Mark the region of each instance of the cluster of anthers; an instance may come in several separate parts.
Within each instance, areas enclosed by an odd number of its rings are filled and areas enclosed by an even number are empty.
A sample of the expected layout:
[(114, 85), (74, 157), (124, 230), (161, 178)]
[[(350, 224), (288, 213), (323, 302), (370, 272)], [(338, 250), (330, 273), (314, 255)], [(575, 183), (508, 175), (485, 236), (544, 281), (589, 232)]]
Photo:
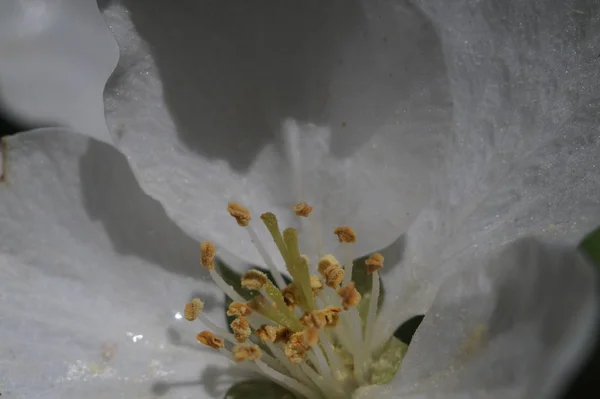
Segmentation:
[[(379, 280), (378, 271), (383, 265), (383, 256), (374, 253), (365, 263), (372, 278), (372, 288), (364, 325), (356, 307), (362, 298), (352, 281), (353, 256), (352, 245), (356, 240), (356, 233), (347, 226), (334, 228), (344, 254), (344, 266), (332, 255), (319, 254), (316, 264), (311, 264), (310, 259), (299, 251), (297, 230), (291, 227), (281, 231), (276, 216), (271, 213), (262, 213), (261, 218), (272, 237), (292, 278), (292, 283), (286, 284), (251, 224), (251, 213), (238, 203), (229, 203), (228, 210), (239, 225), (247, 229), (251, 239), (271, 272), (274, 283), (260, 270), (250, 270), (241, 277), (241, 287), (258, 293), (250, 300), (246, 300), (216, 272), (214, 263), (216, 252), (214, 244), (206, 241), (201, 244), (201, 263), (209, 272), (216, 285), (232, 300), (226, 314), (236, 318), (230, 323), (232, 333), (214, 324), (202, 313), (203, 301), (197, 297), (185, 306), (185, 318), (190, 321), (198, 319), (209, 329), (196, 335), (199, 342), (217, 350), (229, 358), (262, 373), (279, 384), (307, 398), (347, 398), (360, 386), (369, 384), (373, 359), (370, 349), (379, 293)], [(303, 202), (293, 207), (297, 216), (308, 218), (313, 208)]]

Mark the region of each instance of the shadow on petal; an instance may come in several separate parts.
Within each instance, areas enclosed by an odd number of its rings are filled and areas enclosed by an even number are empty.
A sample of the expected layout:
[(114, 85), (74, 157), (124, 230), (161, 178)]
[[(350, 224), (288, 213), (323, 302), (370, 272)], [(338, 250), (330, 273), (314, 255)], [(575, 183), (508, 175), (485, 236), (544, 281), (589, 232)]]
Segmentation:
[(193, 386), (201, 386), (214, 398), (223, 397), (229, 388), (235, 383), (241, 380), (250, 378), (255, 375), (239, 367), (227, 367), (209, 366), (204, 369), (202, 374), (198, 380), (170, 381), (158, 381), (153, 384), (152, 389), (153, 394), (160, 397), (164, 396), (171, 391), (179, 388)]
[(105, 144), (91, 140), (87, 152), (79, 159), (81, 187), (85, 208), (90, 217), (102, 223), (115, 249), (119, 254), (136, 256), (161, 267), (170, 272), (195, 278), (207, 278), (208, 274), (199, 262), (199, 243), (191, 238), (170, 219), (161, 205), (143, 192), (130, 169), (124, 156)]
[[(258, 152), (277, 136), (282, 119), (288, 117), (319, 124), (327, 121), (332, 99), (331, 86), (332, 77), (344, 62), (341, 53), (342, 48), (352, 43), (352, 38), (362, 36), (366, 26), (365, 16), (358, 0), (329, 2), (325, 8), (321, 2), (273, 1), (185, 1), (177, 6), (161, 1), (124, 0), (132, 21), (140, 35), (149, 45), (158, 68), (165, 98), (182, 143), (187, 147), (205, 157), (225, 160), (237, 171), (247, 170)], [(116, 73), (110, 85), (118, 84)]]

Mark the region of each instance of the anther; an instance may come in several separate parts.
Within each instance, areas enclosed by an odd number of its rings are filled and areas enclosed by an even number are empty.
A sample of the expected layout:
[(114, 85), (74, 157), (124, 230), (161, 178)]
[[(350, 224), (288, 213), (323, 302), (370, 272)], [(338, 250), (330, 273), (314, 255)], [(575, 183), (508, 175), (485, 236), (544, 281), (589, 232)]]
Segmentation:
[(303, 334), (304, 342), (306, 346), (310, 347), (314, 345), (318, 342), (319, 338), (319, 331), (317, 328), (313, 327), (309, 327), (305, 329), (304, 328)]
[(325, 284), (330, 287), (336, 289), (343, 280), (345, 274), (344, 270), (339, 263), (335, 257), (331, 255), (326, 255), (320, 259), (318, 263), (318, 270), (325, 280)]
[(292, 208), (297, 216), (308, 217), (309, 215), (312, 211), (313, 207), (307, 204), (307, 203), (303, 201), (298, 204), (294, 205), (293, 208)]
[(310, 285), (312, 290), (313, 296), (318, 296), (321, 291), (322, 291), (323, 287), (323, 285), (320, 279), (315, 275), (310, 275)]
[(355, 306), (359, 303), (361, 298), (361, 294), (356, 290), (354, 282), (351, 282), (346, 285), (338, 289), (338, 294), (342, 299), (342, 305), (345, 311), (351, 307)]
[(251, 214), (247, 208), (235, 202), (229, 202), (227, 209), (231, 216), (235, 218), (238, 224), (243, 227), (247, 227), (251, 219)]
[(204, 304), (202, 300), (198, 298), (194, 298), (192, 301), (186, 304), (184, 310), (184, 317), (189, 321), (194, 321), (200, 314), (204, 308)]
[(201, 264), (209, 270), (214, 270), (215, 266), (214, 265), (214, 261), (216, 253), (216, 249), (213, 243), (209, 241), (205, 241), (201, 243)]
[(236, 345), (232, 350), (233, 360), (239, 363), (248, 360), (259, 360), (261, 356), (261, 351), (259, 347), (255, 345)]
[(300, 331), (291, 335), (284, 349), (284, 353), (291, 363), (298, 364), (302, 362), (306, 358), (307, 350), (310, 348), (305, 344), (304, 337), (304, 332)]
[(377, 253), (373, 253), (365, 262), (366, 267), (367, 265), (367, 271), (370, 275), (376, 271), (377, 271), (383, 267), (384, 258), (381, 254)]
[(342, 310), (340, 307), (333, 306), (329, 306), (317, 312), (323, 316), (326, 322), (326, 327), (332, 328), (337, 326), (340, 317), (339, 314)]
[(338, 236), (338, 239), (340, 243), (352, 243), (356, 242), (356, 235), (354, 231), (348, 226), (342, 226), (334, 229), (333, 233)]
[(205, 345), (214, 349), (219, 349), (224, 347), (224, 341), (222, 338), (215, 336), (212, 332), (208, 331), (203, 331), (196, 336), (197, 341)]
[(276, 340), (277, 336), (277, 328), (276, 326), (264, 324), (260, 328), (256, 330), (256, 334), (260, 337), (263, 342), (273, 342)]
[(263, 288), (269, 281), (267, 275), (257, 270), (253, 269), (244, 274), (242, 278), (241, 283), (242, 287), (252, 290), (259, 290)]
[(306, 312), (300, 319), (300, 321), (304, 326), (309, 327), (321, 328), (328, 324), (324, 313), (320, 311), (312, 311), (310, 312)]
[(232, 316), (245, 317), (249, 316), (252, 312), (252, 311), (247, 303), (241, 302), (232, 302), (229, 306), (227, 312), (226, 311), (227, 316)]
[(248, 322), (245, 318), (239, 318), (235, 319), (230, 325), (234, 334), (235, 339), (240, 343), (244, 343), (248, 338), (251, 334), (251, 330), (250, 326)]

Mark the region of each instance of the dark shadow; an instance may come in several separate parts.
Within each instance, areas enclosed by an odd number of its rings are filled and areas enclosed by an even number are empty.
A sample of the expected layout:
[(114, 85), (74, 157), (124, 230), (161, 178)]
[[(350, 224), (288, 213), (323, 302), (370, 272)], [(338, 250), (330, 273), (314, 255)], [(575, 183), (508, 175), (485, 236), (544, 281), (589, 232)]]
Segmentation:
[(20, 120), (4, 110), (0, 104), (0, 138), (16, 134), (22, 132), (35, 129), (39, 126), (32, 125)]
[[(189, 148), (205, 157), (226, 160), (237, 171), (246, 170), (260, 149), (276, 138), (283, 118), (290, 117), (302, 122), (329, 123), (334, 127), (334, 148), (346, 155), (369, 137), (393, 111), (398, 99), (409, 94), (422, 84), (430, 67), (414, 60), (422, 49), (424, 62), (431, 64), (430, 53), (439, 53), (437, 48), (431, 49), (432, 30), (418, 12), (407, 13), (406, 19), (422, 18), (424, 24), (417, 24), (414, 32), (395, 30), (389, 32), (389, 40), (385, 37), (377, 38), (377, 44), (388, 45), (393, 63), (375, 62), (375, 52), (381, 53), (382, 48), (374, 48), (371, 41), (365, 40), (370, 34), (362, 4), (356, 0), (306, 1), (284, 0), (230, 0), (181, 1), (175, 8), (172, 3), (159, 0), (123, 0), (137, 31), (149, 45), (159, 71), (168, 108), (176, 124), (181, 141)], [(370, 111), (348, 123), (334, 120), (338, 117), (332, 114), (330, 88), (333, 77), (339, 75), (342, 67), (346, 68), (342, 85), (348, 101), (368, 104)], [(404, 44), (413, 42), (412, 50), (401, 57)], [(359, 98), (366, 84), (369, 94), (366, 98)], [(352, 60), (344, 59), (342, 52), (352, 54)], [(118, 72), (113, 78), (113, 84), (118, 80)]]
[(390, 270), (392, 266), (393, 267), (399, 267), (399, 266), (403, 260), (406, 246), (406, 235), (402, 234), (392, 243), (386, 247), (380, 250), (379, 253), (384, 257), (385, 261), (385, 267), (381, 269), (381, 274), (385, 277), (386, 272)]
[[(190, 237), (169, 218), (160, 204), (142, 191), (124, 156), (108, 145), (91, 140), (87, 152), (80, 158), (80, 168), (81, 188), (84, 199), (84, 205), (91, 218), (100, 222), (106, 231), (116, 252), (120, 254), (136, 256), (161, 267), (170, 272), (199, 279), (208, 278), (208, 274), (199, 262), (199, 243)], [(208, 298), (208, 307), (214, 299)]]
[(226, 392), (235, 382), (244, 377), (249, 378), (254, 375), (239, 367), (229, 367), (207, 366), (201, 375), (198, 380), (174, 381), (158, 381), (153, 384), (152, 389), (152, 393), (157, 396), (164, 396), (170, 391), (180, 387), (193, 386), (202, 386), (208, 392), (211, 397), (225, 397)]

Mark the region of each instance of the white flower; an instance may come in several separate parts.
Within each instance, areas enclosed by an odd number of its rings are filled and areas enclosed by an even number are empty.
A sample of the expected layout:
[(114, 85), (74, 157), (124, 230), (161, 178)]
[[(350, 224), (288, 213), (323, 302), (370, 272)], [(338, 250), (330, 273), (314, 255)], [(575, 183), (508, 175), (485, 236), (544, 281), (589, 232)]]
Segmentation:
[[(417, 1), (423, 13), (401, 1), (356, 2), (315, 7), (308, 2), (271, 3), (269, 11), (249, 3), (183, 2), (174, 8), (166, 3), (126, 0), (102, 5), (102, 11), (122, 54), (104, 95), (109, 129), (104, 124), (101, 93), (116, 60), (116, 46), (92, 2), (66, 1), (2, 2), (0, 9), (0, 95), (11, 111), (38, 124), (61, 123), (123, 151), (143, 190), (162, 204), (163, 208), (141, 192), (124, 159), (107, 145), (51, 128), (14, 137), (3, 152), (5, 183), (0, 187), (2, 324), (9, 326), (1, 345), (5, 389), (30, 397), (128, 397), (149, 392), (149, 384), (158, 379), (183, 382), (165, 393), (174, 397), (223, 396), (209, 382), (226, 358), (182, 349), (194, 332), (179, 319), (182, 305), (198, 290), (204, 299), (222, 299), (214, 284), (199, 279), (197, 240), (211, 239), (225, 259), (265, 265), (245, 231), (228, 221), (224, 204), (235, 199), (257, 213), (275, 211), (284, 227), (295, 223), (288, 206), (303, 199), (315, 206), (320, 226), (305, 245), (318, 255), (320, 247), (333, 249), (326, 228), (348, 224), (357, 230), (356, 256), (384, 248), (404, 261), (382, 274), (387, 294), (372, 335), (373, 348), (387, 340), (399, 324), (413, 315), (427, 312), (395, 380), (388, 387), (362, 387), (356, 395), (491, 397), (552, 397), (562, 389), (582, 359), (595, 328), (595, 285), (591, 270), (578, 255), (566, 249), (529, 240), (509, 245), (500, 256), (496, 251), (521, 236), (533, 234), (574, 244), (597, 223), (600, 208), (595, 160), (599, 150), (596, 53), (598, 33), (594, 10), (579, 10), (568, 1), (533, 9), (525, 1), (494, 9), (494, 1)], [(202, 386), (188, 386), (204, 368)], [(222, 316), (219, 306), (212, 309), (212, 321)], [(260, 240), (268, 244), (268, 235), (257, 228)]]

